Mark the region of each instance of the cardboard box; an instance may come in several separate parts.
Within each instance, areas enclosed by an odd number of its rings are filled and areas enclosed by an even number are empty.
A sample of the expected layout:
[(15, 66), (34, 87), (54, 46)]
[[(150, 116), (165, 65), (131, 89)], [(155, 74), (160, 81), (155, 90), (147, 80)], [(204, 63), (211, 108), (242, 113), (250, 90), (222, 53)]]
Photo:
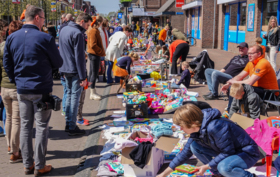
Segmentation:
[[(231, 120), (239, 125), (244, 129), (248, 129), (247, 128), (254, 125), (254, 119), (247, 117), (243, 116), (239, 114), (234, 113), (231, 118), (230, 120)], [(261, 120), (266, 119), (269, 117), (263, 116), (261, 114), (260, 119)]]
[(122, 150), (122, 154), (121, 163), (123, 164), (124, 168), (124, 176), (127, 177), (155, 177), (160, 169), (164, 162), (164, 151), (170, 152), (170, 154), (179, 141), (179, 139), (178, 138), (162, 136), (159, 139), (155, 144), (155, 145), (150, 152), (147, 159), (145, 167), (142, 169), (134, 165), (134, 161), (130, 158), (129, 153), (136, 147), (129, 148), (125, 148)]

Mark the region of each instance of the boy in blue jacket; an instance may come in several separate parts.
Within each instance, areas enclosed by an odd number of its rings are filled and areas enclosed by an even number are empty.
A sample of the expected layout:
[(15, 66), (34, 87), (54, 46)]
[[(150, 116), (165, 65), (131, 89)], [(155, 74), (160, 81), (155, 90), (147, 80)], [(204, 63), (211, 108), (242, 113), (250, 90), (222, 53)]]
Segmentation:
[(190, 137), (182, 152), (177, 155), (170, 164), (168, 168), (156, 177), (165, 177), (171, 173), (178, 166), (184, 163), (194, 154), (204, 165), (196, 168), (199, 170), (195, 175), (202, 176), (209, 168), (216, 176), (237, 177), (255, 177), (256, 175), (244, 170), (253, 166), (260, 158), (260, 154), (258, 146), (255, 142), (242, 128), (231, 121), (221, 117), (219, 110), (210, 108), (201, 110), (196, 106), (192, 104), (188, 104), (179, 108), (175, 113), (173, 117), (173, 122), (177, 125), (181, 126), (181, 130), (190, 135)]

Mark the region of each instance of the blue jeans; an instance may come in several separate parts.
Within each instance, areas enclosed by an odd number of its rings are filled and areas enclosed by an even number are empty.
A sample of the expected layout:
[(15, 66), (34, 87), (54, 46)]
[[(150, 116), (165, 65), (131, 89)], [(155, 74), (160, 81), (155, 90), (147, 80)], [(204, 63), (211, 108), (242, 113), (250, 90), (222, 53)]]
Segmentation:
[(221, 72), (220, 71), (208, 68), (208, 69), (205, 70), (205, 75), (207, 82), (208, 87), (210, 92), (215, 96), (218, 96), (218, 91), (219, 83), (225, 83), (229, 80), (232, 79), (232, 76), (228, 74)]
[(67, 91), (66, 84), (65, 80), (61, 80), (61, 83), (63, 87), (63, 92), (64, 90), (63, 94), (62, 105), (62, 111), (65, 112), (66, 110), (66, 105)]
[(113, 83), (112, 72), (112, 68), (114, 63), (111, 61), (106, 61), (106, 65), (108, 65), (107, 72), (107, 81), (108, 85), (109, 83)]
[(74, 76), (65, 76), (66, 86), (67, 90), (66, 107), (65, 115), (66, 123), (69, 127), (69, 130), (74, 130), (76, 126), (76, 122), (79, 104), (80, 96), (83, 89), (84, 88), (80, 86), (80, 81), (78, 75)]
[[(228, 157), (223, 160), (218, 164), (217, 169), (211, 169), (211, 171), (215, 174), (220, 174), (227, 177), (254, 177), (254, 175), (249, 172), (244, 170), (248, 168), (247, 165), (242, 158), (241, 158), (237, 155), (233, 155)], [(200, 145), (194, 141), (191, 145), (191, 147), (190, 147), (192, 152), (203, 164), (207, 164), (211, 161), (213, 157), (215, 157), (219, 155), (219, 153), (218, 153), (212, 149), (208, 148), (205, 147)]]

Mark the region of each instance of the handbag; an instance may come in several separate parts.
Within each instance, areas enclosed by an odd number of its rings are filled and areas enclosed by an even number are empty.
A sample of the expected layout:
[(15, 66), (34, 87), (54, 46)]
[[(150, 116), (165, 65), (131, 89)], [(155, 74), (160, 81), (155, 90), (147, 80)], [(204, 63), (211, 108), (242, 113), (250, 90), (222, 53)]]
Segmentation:
[(268, 46), (266, 46), (266, 53), (269, 53), (270, 51), (270, 47)]

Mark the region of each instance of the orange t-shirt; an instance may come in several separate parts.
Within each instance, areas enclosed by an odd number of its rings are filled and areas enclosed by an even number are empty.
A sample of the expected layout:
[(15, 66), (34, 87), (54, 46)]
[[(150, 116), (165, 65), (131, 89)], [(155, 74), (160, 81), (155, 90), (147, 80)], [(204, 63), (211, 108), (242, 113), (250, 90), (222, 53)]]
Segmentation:
[[(267, 59), (259, 57), (261, 58), (259, 58), (252, 62), (248, 62), (244, 70), (244, 71), (248, 72), (251, 77), (253, 74), (259, 76), (260, 78), (259, 80), (255, 82), (252, 86), (256, 87), (260, 87), (266, 89), (273, 89), (277, 90), (279, 89), (275, 72), (268, 60), (265, 60)], [(278, 95), (278, 94), (279, 93), (275, 94)]]
[(164, 29), (162, 29), (159, 34), (158, 40), (160, 40), (165, 41), (167, 36), (167, 31)]

